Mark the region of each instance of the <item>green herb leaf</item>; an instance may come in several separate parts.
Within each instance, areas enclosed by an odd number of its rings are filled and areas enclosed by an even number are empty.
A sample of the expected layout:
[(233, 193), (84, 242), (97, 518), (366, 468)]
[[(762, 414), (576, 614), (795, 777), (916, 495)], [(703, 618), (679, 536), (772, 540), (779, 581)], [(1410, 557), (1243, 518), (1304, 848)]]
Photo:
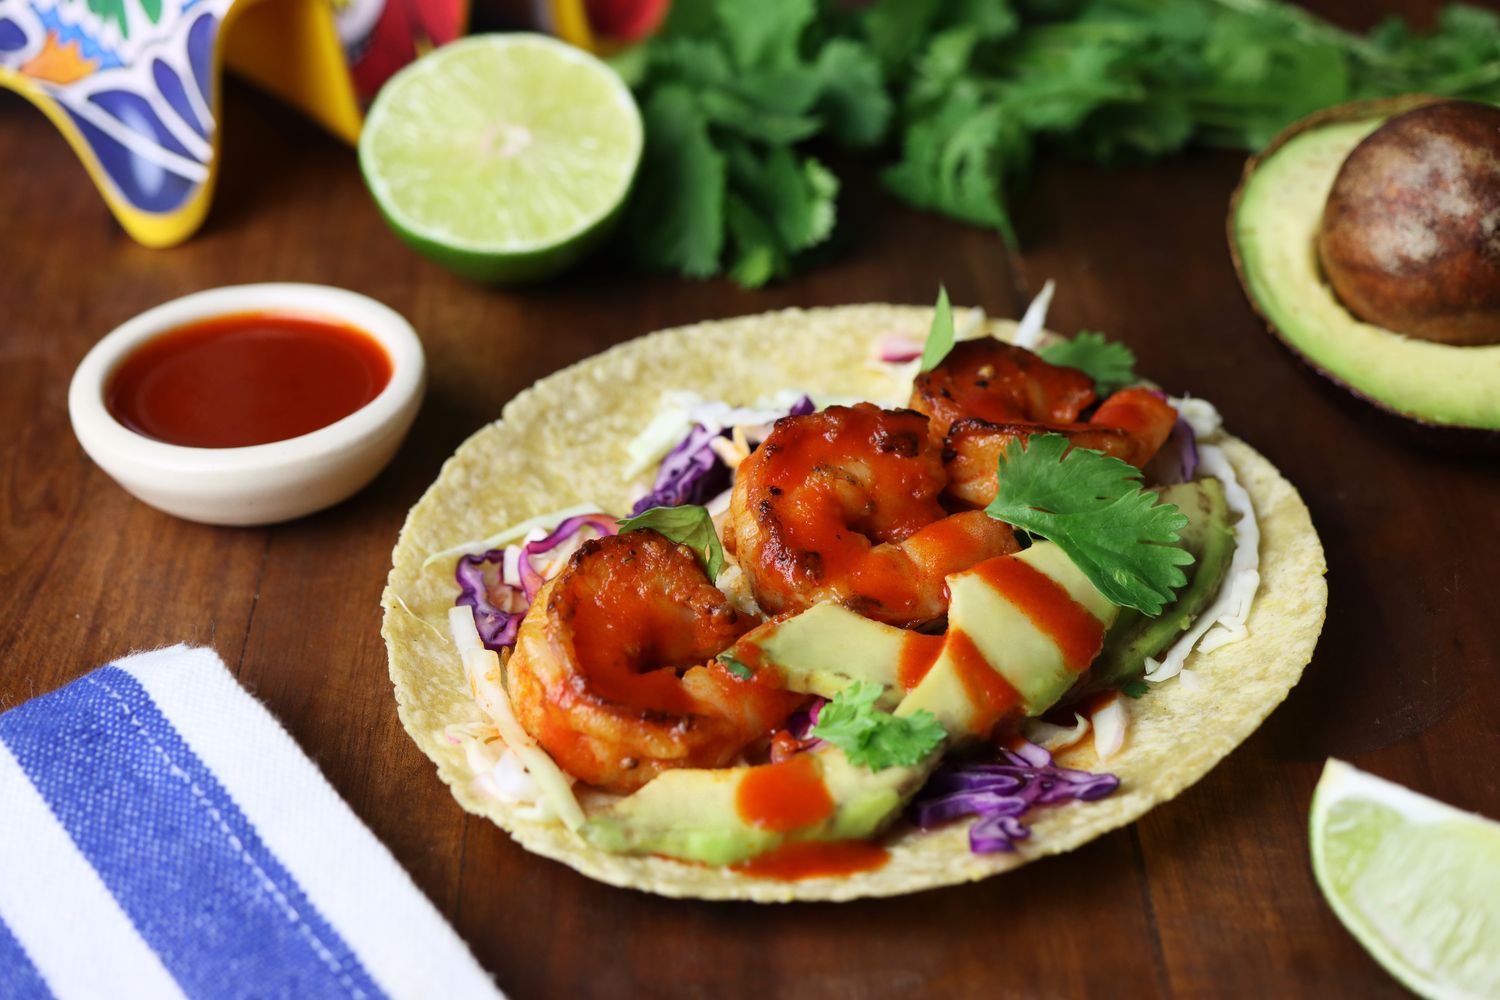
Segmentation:
[(1135, 355), (1126, 345), (1108, 339), (1100, 333), (1083, 331), (1071, 339), (1049, 345), (1038, 352), (1043, 359), (1052, 364), (1081, 370), (1094, 380), (1098, 393), (1102, 396), (1140, 381), (1134, 372)]
[(748, 68), (766, 64), (784, 64), (796, 61), (798, 42), (805, 28), (814, 18), (817, 12), (814, 0), (760, 0), (752, 5), (740, 0), (717, 0), (714, 5), (722, 36), (741, 67)]
[(932, 370), (943, 360), (952, 349), (955, 343), (955, 332), (950, 303), (945, 288), (941, 285), (929, 333), (924, 346), (919, 370), (924, 372)]
[(689, 89), (675, 85), (657, 91), (642, 109), (647, 135), (638, 190), (631, 203), (629, 224), (624, 227), (632, 239), (635, 256), (647, 266), (703, 277), (717, 273), (724, 240), (725, 159), (710, 140), (707, 124)]
[(851, 763), (878, 771), (893, 766), (908, 766), (918, 763), (939, 745), (947, 734), (933, 714), (924, 710), (898, 717), (874, 707), (882, 692), (881, 685), (857, 680), (819, 710), (818, 720), (808, 734), (841, 748)]
[(865, 47), (847, 39), (833, 39), (821, 50), (813, 67), (820, 83), (816, 106), (833, 140), (849, 148), (861, 148), (875, 145), (883, 138), (894, 107), (883, 80), (879, 62)]
[(688, 546), (697, 554), (710, 580), (716, 582), (724, 567), (724, 553), (710, 514), (704, 506), (690, 504), (671, 507), (653, 507), (635, 516), (619, 520), (619, 532), (647, 529), (655, 530), (670, 540)]
[(1123, 461), (1089, 449), (1071, 448), (1068, 439), (1054, 433), (1009, 442), (1000, 458), (997, 498), (985, 510), (988, 515), (1056, 543), (1110, 601), (1156, 617), (1186, 579), (1181, 567), (1193, 563), (1193, 556), (1175, 544), (1188, 519), (1172, 504), (1159, 504), (1158, 494), (1141, 489), (1138, 470)]
[(1139, 679), (1129, 682), (1121, 686), (1120, 691), (1132, 699), (1138, 699), (1144, 696), (1149, 690), (1149, 684), (1144, 680)]
[(724, 665), (731, 674), (742, 680), (749, 680), (753, 678), (753, 670), (728, 652), (717, 654), (716, 660)]

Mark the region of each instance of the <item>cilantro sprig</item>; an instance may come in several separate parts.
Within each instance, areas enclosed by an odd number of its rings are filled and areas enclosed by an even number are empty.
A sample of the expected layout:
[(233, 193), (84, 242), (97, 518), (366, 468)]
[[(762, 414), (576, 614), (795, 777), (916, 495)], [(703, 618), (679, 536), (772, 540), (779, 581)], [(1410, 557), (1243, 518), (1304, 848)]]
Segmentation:
[(1159, 495), (1141, 488), (1138, 470), (1120, 460), (1089, 449), (1071, 448), (1067, 438), (1053, 433), (1009, 442), (1000, 457), (997, 497), (985, 510), (988, 515), (1057, 544), (1111, 602), (1156, 617), (1186, 579), (1181, 567), (1192, 564), (1194, 556), (1178, 546), (1179, 532), (1189, 521), (1175, 505), (1159, 503)]
[(651, 528), (674, 542), (688, 546), (696, 553), (710, 580), (715, 582), (724, 568), (725, 559), (722, 546), (707, 509), (699, 505), (686, 504), (678, 506), (650, 508), (638, 515), (620, 520), (618, 524), (620, 533)]
[(1051, 364), (1080, 370), (1094, 380), (1099, 395), (1104, 396), (1118, 389), (1133, 385), (1141, 381), (1134, 372), (1135, 356), (1128, 346), (1108, 339), (1100, 332), (1081, 331), (1073, 338), (1048, 345), (1038, 352), (1043, 359)]
[(618, 57), (614, 63), (640, 100), (646, 132), (642, 168), (622, 233), (632, 258), (648, 267), (702, 278), (725, 272), (747, 288), (790, 274), (811, 252), (828, 242), (834, 228), (839, 180), (805, 145), (868, 148), (884, 139), (894, 106), (880, 63), (866, 42), (820, 0), (684, 0), (674, 4), (658, 36)]
[(946, 288), (941, 284), (929, 333), (924, 345), (919, 370), (923, 372), (932, 370), (950, 353), (955, 344), (956, 337), (951, 308)]
[(856, 681), (841, 691), (820, 709), (816, 723), (809, 732), (810, 736), (824, 740), (840, 748), (851, 763), (878, 771), (893, 766), (909, 766), (919, 762), (941, 743), (947, 733), (931, 712), (920, 710), (908, 716), (896, 716), (875, 708), (882, 691), (881, 685), (864, 681)]

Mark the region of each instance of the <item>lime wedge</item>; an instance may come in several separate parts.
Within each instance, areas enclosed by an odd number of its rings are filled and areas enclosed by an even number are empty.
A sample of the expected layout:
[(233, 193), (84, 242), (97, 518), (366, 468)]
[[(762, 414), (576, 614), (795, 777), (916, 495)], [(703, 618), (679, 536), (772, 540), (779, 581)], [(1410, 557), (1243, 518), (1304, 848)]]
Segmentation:
[(1454, 808), (1359, 770), (1337, 759), (1329, 759), (1313, 797), (1310, 828), (1313, 867), (1320, 888), (1342, 923), (1388, 971), (1411, 990), (1428, 997), (1500, 997), (1500, 824)]
[(514, 282), (539, 279), (563, 269), (588, 251), (619, 215), (642, 155), (642, 120), (629, 89), (614, 71), (592, 55), (547, 37), (530, 34), (476, 35), (441, 47), (402, 70), (384, 86), (370, 110), (359, 143), (359, 158), (365, 180), (386, 220), (406, 242), (456, 272), (481, 281)]

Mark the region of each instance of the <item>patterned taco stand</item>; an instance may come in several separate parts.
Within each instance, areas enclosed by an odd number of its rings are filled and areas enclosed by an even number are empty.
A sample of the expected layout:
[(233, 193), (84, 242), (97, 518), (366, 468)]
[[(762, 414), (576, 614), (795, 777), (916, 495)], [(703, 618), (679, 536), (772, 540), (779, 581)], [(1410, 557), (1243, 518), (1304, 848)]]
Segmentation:
[(124, 230), (144, 245), (163, 248), (184, 241), (202, 224), (211, 199), (218, 165), (221, 74), (225, 65), (308, 113), (332, 133), (351, 143), (358, 138), (363, 104), (393, 72), (425, 50), (461, 35), (467, 19), (467, 0), (211, 0), (0, 0), (0, 84), (21, 94), (42, 110), (66, 137)]

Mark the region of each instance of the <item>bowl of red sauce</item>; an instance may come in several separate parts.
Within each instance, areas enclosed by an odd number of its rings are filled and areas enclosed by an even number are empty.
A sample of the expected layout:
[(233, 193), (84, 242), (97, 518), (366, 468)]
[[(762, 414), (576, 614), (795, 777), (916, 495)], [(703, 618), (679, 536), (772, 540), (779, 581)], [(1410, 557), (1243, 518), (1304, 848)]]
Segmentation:
[(376, 300), (345, 290), (309, 284), (255, 284), (214, 289), (175, 299), (139, 315), (109, 333), (84, 357), (70, 385), (69, 410), (75, 434), (90, 457), (126, 490), (148, 504), (185, 519), (221, 525), (268, 524), (292, 519), (334, 505), (365, 486), (391, 459), (414, 419), (425, 384), (425, 359), (419, 338), (405, 318)]

